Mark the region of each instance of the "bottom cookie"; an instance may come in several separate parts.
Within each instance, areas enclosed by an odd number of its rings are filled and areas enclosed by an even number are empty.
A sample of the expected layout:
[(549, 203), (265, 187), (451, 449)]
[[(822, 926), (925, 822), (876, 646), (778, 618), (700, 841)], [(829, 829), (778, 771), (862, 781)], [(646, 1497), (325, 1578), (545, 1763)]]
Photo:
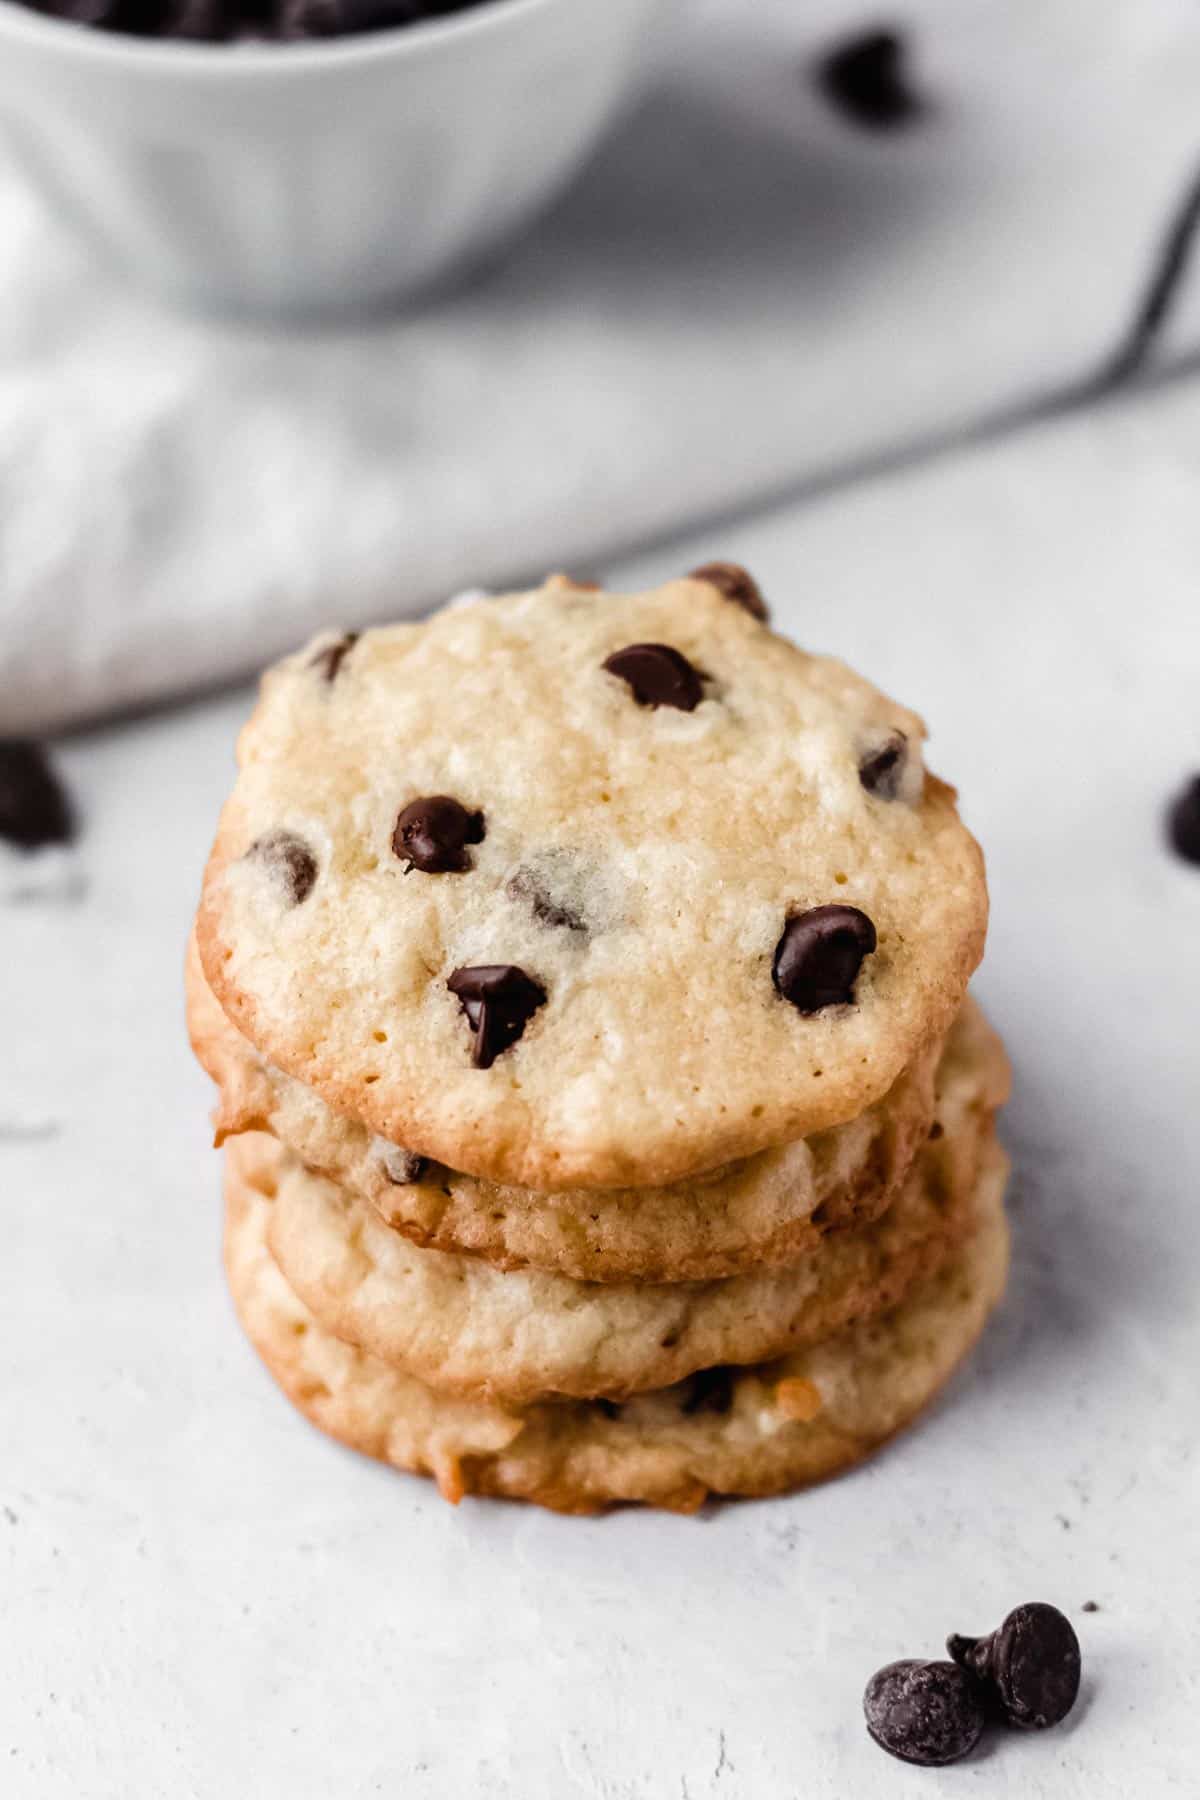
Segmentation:
[(226, 1267), (235, 1304), (250, 1339), (288, 1396), (313, 1422), (342, 1442), (402, 1469), (432, 1475), (448, 1500), (473, 1492), (526, 1499), (563, 1512), (588, 1513), (629, 1501), (692, 1512), (709, 1496), (766, 1496), (809, 1485), (850, 1468), (911, 1422), (939, 1390), (976, 1339), (1004, 1288), (1009, 1240), (1002, 1202), (1008, 1163), (992, 1144), (977, 1178), (975, 1227), (938, 1274), (914, 1288), (900, 1305), (796, 1354), (756, 1367), (707, 1369), (681, 1383), (625, 1401), (546, 1402), (519, 1410), (437, 1396), (427, 1385), (328, 1334), (290, 1289), (267, 1249), (270, 1202), (238, 1185), (226, 1203)]

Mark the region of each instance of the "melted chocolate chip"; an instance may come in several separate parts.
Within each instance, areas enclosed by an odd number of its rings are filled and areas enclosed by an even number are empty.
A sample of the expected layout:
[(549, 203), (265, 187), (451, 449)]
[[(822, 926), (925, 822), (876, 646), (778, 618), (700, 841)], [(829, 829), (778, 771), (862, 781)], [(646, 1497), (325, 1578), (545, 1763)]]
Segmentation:
[(462, 872), (471, 868), (472, 863), (465, 846), (481, 843), (485, 836), (484, 814), (480, 811), (469, 811), (454, 797), (439, 795), (413, 800), (398, 816), (392, 839), (393, 852), (410, 867), (426, 873)]
[(955, 1663), (992, 1688), (1009, 1723), (1024, 1729), (1044, 1729), (1061, 1721), (1071, 1711), (1078, 1694), (1081, 1675), (1081, 1654), (1078, 1639), (1069, 1621), (1057, 1608), (1045, 1603), (1031, 1603), (1014, 1608), (995, 1632), (979, 1639), (952, 1634), (946, 1646)]
[(311, 892), (318, 876), (318, 864), (309, 846), (295, 833), (279, 831), (257, 839), (245, 856), (264, 865), (291, 905), (301, 905)]
[(389, 1145), (380, 1156), (386, 1178), (392, 1185), (403, 1186), (415, 1184), (420, 1180), (427, 1166), (427, 1159), (402, 1147)]
[(606, 1419), (617, 1420), (621, 1417), (622, 1408), (620, 1404), (600, 1396), (593, 1402), (597, 1408)]
[(1187, 861), (1200, 864), (1200, 775), (1192, 778), (1177, 796), (1170, 808), (1167, 820), (1168, 837), (1172, 847), (1179, 856)]
[(336, 680), (346, 656), (358, 641), (358, 633), (347, 633), (317, 652), (310, 661), (309, 667), (321, 671), (326, 681), (331, 684)]
[(741, 607), (759, 622), (766, 623), (769, 617), (767, 605), (758, 584), (744, 567), (730, 562), (712, 562), (690, 571), (690, 579), (701, 581), (715, 588), (725, 597)]
[(720, 1365), (698, 1371), (689, 1378), (687, 1394), (680, 1404), (680, 1411), (689, 1417), (704, 1412), (724, 1417), (730, 1411), (733, 1399), (734, 1372), (729, 1366)]
[(977, 1684), (956, 1663), (903, 1660), (886, 1666), (871, 1677), (864, 1694), (863, 1707), (868, 1731), (875, 1742), (896, 1758), (923, 1766), (940, 1766), (963, 1758), (974, 1748), (982, 1732), (986, 1718)]
[(876, 28), (837, 45), (817, 64), (817, 83), (829, 101), (854, 124), (873, 130), (893, 129), (910, 123), (925, 109), (906, 79), (904, 42), (895, 31)]
[(789, 917), (775, 950), (772, 973), (775, 989), (803, 1013), (812, 1014), (828, 1006), (851, 1003), (854, 998), (854, 985), (864, 959), (876, 949), (877, 938), (873, 922), (858, 908), (830, 903)]
[(907, 748), (907, 735), (897, 730), (892, 732), (884, 743), (866, 754), (859, 765), (859, 777), (864, 790), (884, 800), (894, 800), (897, 796), (904, 773)]
[(74, 822), (70, 803), (42, 748), (33, 742), (20, 739), (0, 739), (0, 836), (24, 850), (32, 850), (49, 844), (69, 842), (74, 834)]
[(472, 1050), (475, 1067), (489, 1068), (497, 1057), (519, 1040), (530, 1018), (546, 1002), (546, 991), (538, 981), (515, 965), (481, 965), (456, 969), (447, 980), (448, 989), (457, 997), (475, 1035)]
[(588, 929), (585, 921), (575, 909), (554, 898), (536, 870), (522, 866), (516, 870), (506, 883), (506, 892), (512, 899), (527, 902), (535, 920), (541, 924), (582, 934)]
[(611, 654), (603, 664), (605, 670), (627, 682), (638, 705), (652, 707), (664, 706), (691, 712), (703, 698), (702, 680), (699, 673), (681, 652), (665, 644), (645, 643), (630, 645)]

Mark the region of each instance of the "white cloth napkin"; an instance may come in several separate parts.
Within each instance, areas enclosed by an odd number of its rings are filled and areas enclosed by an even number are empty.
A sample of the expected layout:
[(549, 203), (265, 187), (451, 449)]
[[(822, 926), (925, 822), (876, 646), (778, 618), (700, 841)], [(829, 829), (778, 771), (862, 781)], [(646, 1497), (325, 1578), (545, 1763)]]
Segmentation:
[[(813, 87), (809, 66), (822, 47), (876, 19), (860, 0), (706, 0), (685, 13), (660, 78), (573, 192), (500, 269), (449, 300), (374, 329), (287, 335), (176, 318), (86, 260), (0, 161), (0, 731), (46, 729), (241, 676), (323, 623), (356, 624), (421, 608), (470, 583), (503, 584), (563, 564), (584, 575), (614, 552), (796, 483), (835, 478), (865, 458), (1080, 380), (1118, 342), (1200, 148), (1200, 14), (1189, 0), (914, 0), (902, 12), (929, 112), (903, 131), (869, 133), (846, 122)], [(1200, 308), (1190, 301), (1173, 328), (1177, 342), (1197, 341)]]

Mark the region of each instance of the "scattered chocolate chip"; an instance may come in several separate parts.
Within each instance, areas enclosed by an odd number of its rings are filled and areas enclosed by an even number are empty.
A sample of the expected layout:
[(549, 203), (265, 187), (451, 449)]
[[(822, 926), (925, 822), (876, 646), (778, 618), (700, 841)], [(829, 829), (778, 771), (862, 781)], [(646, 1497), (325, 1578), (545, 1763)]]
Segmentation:
[(733, 1398), (734, 1371), (728, 1366), (721, 1365), (698, 1371), (689, 1378), (687, 1393), (679, 1408), (687, 1417), (700, 1413), (710, 1413), (720, 1416), (726, 1415), (731, 1409)]
[(306, 900), (317, 879), (318, 865), (310, 848), (298, 835), (286, 831), (279, 831), (258, 839), (246, 853), (246, 857), (264, 865), (292, 905), (300, 905)]
[(628, 683), (638, 705), (653, 707), (664, 706), (691, 712), (703, 698), (702, 680), (699, 673), (681, 652), (666, 644), (647, 643), (630, 645), (611, 654), (603, 664), (604, 669)]
[(965, 1757), (978, 1743), (986, 1719), (977, 1683), (953, 1662), (901, 1660), (884, 1667), (871, 1677), (864, 1692), (863, 1706), (868, 1731), (875, 1742), (892, 1755), (907, 1762), (924, 1766), (944, 1765)]
[(816, 82), (828, 100), (852, 123), (873, 130), (893, 129), (908, 124), (924, 111), (924, 105), (911, 88), (907, 78), (905, 44), (897, 32), (888, 29), (874, 29), (843, 42), (821, 58), (816, 67)]
[(485, 837), (484, 814), (480, 811), (470, 811), (451, 796), (437, 795), (414, 800), (399, 813), (392, 839), (393, 852), (410, 867), (426, 873), (463, 872), (471, 868), (472, 862), (465, 847), (480, 843)]
[(691, 571), (689, 578), (703, 582), (715, 588), (728, 599), (741, 607), (759, 622), (766, 623), (769, 617), (768, 608), (758, 584), (745, 568), (734, 563), (718, 561), (706, 564)]
[(546, 991), (538, 981), (515, 965), (481, 965), (456, 969), (447, 980), (448, 989), (457, 997), (474, 1033), (473, 1060), (476, 1067), (488, 1069), (499, 1055), (519, 1040), (530, 1018), (546, 1002)]
[(802, 1012), (812, 1014), (828, 1006), (851, 1003), (854, 998), (854, 985), (865, 957), (876, 950), (876, 928), (864, 912), (850, 905), (828, 904), (788, 917), (774, 954), (772, 973), (775, 989)]
[(1200, 864), (1200, 774), (1189, 780), (1173, 802), (1168, 812), (1167, 827), (1170, 844), (1180, 857), (1190, 862)]
[(32, 850), (49, 844), (70, 842), (74, 834), (74, 818), (69, 800), (44, 751), (38, 744), (23, 739), (0, 739), (0, 836), (24, 850)]
[(1082, 1610), (1083, 1612), (1091, 1614), (1097, 1613), (1101, 1610), (1099, 1604), (1093, 1600), (1089, 1600), (1083, 1603)]
[(883, 800), (894, 800), (897, 796), (904, 773), (908, 737), (901, 731), (897, 730), (891, 733), (884, 744), (868, 753), (859, 764), (859, 778), (864, 789)]
[(399, 1146), (389, 1145), (382, 1151), (380, 1159), (387, 1179), (392, 1185), (402, 1186), (413, 1185), (419, 1181), (427, 1166), (427, 1159)]
[(527, 903), (534, 918), (540, 924), (581, 934), (587, 932), (587, 924), (578, 911), (555, 898), (550, 892), (538, 872), (531, 868), (522, 866), (515, 871), (506, 884), (506, 892), (510, 898)]
[(346, 633), (317, 652), (311, 659), (309, 667), (321, 671), (326, 681), (331, 684), (336, 680), (346, 656), (358, 641), (358, 633)]
[(993, 1689), (1010, 1724), (1025, 1729), (1043, 1729), (1057, 1724), (1070, 1712), (1078, 1695), (1081, 1673), (1081, 1654), (1078, 1639), (1069, 1621), (1057, 1608), (1045, 1603), (1031, 1603), (1014, 1608), (996, 1631), (981, 1639), (954, 1634), (947, 1641), (947, 1649), (956, 1664)]

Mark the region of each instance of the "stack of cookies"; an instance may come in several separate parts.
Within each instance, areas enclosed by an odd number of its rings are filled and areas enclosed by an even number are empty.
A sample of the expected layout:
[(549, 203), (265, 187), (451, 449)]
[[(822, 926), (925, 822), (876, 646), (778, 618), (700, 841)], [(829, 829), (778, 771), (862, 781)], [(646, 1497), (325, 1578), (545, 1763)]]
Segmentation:
[(805, 654), (770, 630), (761, 594), (745, 571), (720, 563), (650, 593), (614, 595), (557, 576), (539, 590), (452, 607), (426, 621), (319, 640), (269, 672), (239, 746), (240, 771), (207, 869), (187, 977), (192, 1043), (218, 1087), (217, 1142), (226, 1144), (227, 1276), (246, 1331), (289, 1397), (329, 1434), (401, 1468), (434, 1475), (445, 1497), (497, 1493), (580, 1513), (631, 1500), (691, 1511), (709, 1494), (772, 1494), (836, 1474), (913, 1420), (968, 1350), (1004, 1286), (1004, 1164), (992, 1123), (1008, 1087), (1004, 1052), (965, 990), (983, 949), (988, 904), (981, 858), (947, 787), (923, 769), (921, 721), (838, 662)]

